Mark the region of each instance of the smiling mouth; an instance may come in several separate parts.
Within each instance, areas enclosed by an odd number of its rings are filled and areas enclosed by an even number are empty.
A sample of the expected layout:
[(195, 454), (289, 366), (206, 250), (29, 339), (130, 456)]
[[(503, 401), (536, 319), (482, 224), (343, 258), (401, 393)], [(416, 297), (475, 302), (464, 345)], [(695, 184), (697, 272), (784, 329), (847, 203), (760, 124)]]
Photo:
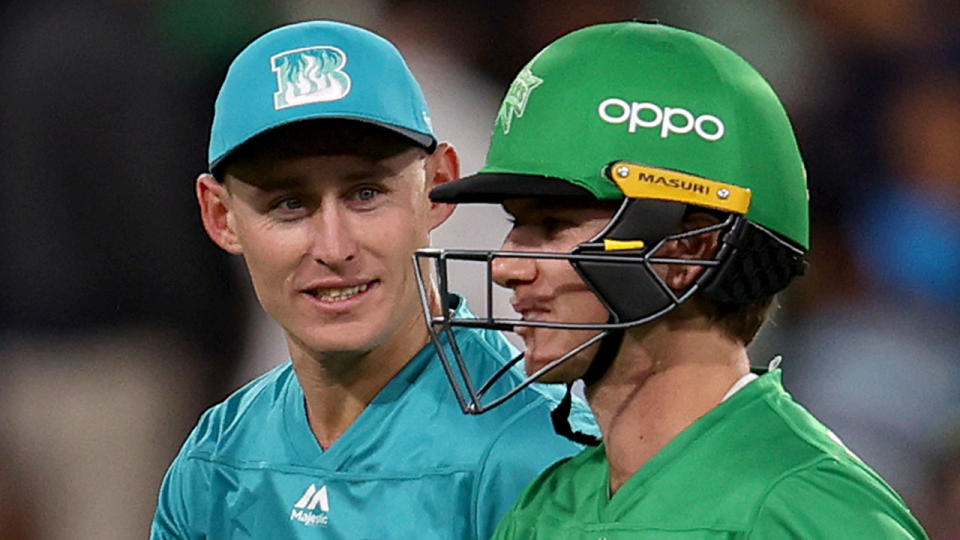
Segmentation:
[[(546, 312), (537, 310), (527, 310), (520, 313), (520, 320), (524, 322), (533, 322), (546, 320)], [(518, 335), (525, 340), (530, 337), (537, 328), (532, 326), (528, 326), (521, 324), (515, 326), (513, 331)]]
[(307, 291), (310, 295), (324, 302), (340, 302), (354, 297), (367, 291), (374, 282), (370, 282), (350, 287), (315, 289)]
[(528, 322), (537, 321), (543, 321), (548, 320), (549, 311), (545, 309), (524, 309), (517, 312), (520, 316), (521, 320)]

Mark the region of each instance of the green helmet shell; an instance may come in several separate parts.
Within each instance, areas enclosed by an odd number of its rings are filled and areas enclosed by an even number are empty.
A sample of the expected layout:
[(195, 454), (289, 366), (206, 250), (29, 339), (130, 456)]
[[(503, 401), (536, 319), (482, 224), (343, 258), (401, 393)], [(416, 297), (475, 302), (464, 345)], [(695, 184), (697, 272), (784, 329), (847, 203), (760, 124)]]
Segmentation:
[(717, 42), (691, 32), (654, 23), (627, 22), (591, 26), (566, 35), (544, 49), (524, 67), (513, 82), (499, 110), (486, 163), (477, 175), (531, 175), (563, 180), (586, 189), (599, 199), (622, 199), (624, 194), (605, 172), (608, 165), (619, 161), (684, 173), (748, 189), (751, 196), (746, 218), (779, 234), (805, 248), (809, 247), (808, 200), (805, 171), (789, 119), (780, 101), (764, 78), (741, 57)]

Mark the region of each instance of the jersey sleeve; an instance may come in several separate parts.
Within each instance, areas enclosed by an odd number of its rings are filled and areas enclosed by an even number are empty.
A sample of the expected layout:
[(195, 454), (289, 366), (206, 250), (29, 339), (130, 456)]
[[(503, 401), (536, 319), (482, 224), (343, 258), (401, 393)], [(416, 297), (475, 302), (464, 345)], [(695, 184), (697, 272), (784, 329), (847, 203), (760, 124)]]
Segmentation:
[(206, 461), (189, 457), (196, 431), (184, 445), (179, 455), (174, 459), (165, 476), (160, 489), (157, 508), (151, 527), (150, 540), (188, 540), (206, 538), (204, 521), (209, 514), (209, 498), (210, 488), (209, 473), (205, 468)]
[(561, 458), (541, 473), (524, 489), (511, 508), (501, 519), (491, 539), (498, 540), (529, 539), (531, 531), (535, 531), (537, 526), (535, 521), (531, 522), (529, 518), (531, 503), (535, 505), (543, 493), (551, 490), (550, 480), (554, 477), (554, 472), (570, 458)]
[(787, 538), (904, 539), (928, 540), (927, 535), (899, 497), (886, 485), (868, 475), (852, 475), (835, 462), (826, 462), (784, 478), (770, 491), (758, 513), (748, 539)]
[(491, 540), (511, 540), (517, 537), (517, 529), (515, 520), (513, 518), (513, 510), (512, 510), (506, 514), (497, 527), (493, 536), (490, 536)]
[(530, 407), (508, 424), (490, 446), (478, 479), (473, 497), (476, 520), (476, 539), (487, 540), (492, 537), (500, 521), (528, 485), (542, 472), (555, 462), (579, 453), (583, 447), (554, 433), (546, 407)]

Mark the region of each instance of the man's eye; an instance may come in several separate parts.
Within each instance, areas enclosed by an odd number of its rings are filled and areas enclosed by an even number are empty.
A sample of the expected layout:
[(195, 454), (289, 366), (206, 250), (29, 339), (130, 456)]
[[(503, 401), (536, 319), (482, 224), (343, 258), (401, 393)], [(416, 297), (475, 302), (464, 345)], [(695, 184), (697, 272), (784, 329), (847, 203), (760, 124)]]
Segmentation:
[(365, 187), (357, 190), (354, 195), (357, 200), (362, 201), (369, 201), (377, 197), (382, 191), (372, 187)]
[(283, 210), (298, 210), (304, 207), (303, 201), (297, 198), (287, 198), (278, 202), (275, 206)]

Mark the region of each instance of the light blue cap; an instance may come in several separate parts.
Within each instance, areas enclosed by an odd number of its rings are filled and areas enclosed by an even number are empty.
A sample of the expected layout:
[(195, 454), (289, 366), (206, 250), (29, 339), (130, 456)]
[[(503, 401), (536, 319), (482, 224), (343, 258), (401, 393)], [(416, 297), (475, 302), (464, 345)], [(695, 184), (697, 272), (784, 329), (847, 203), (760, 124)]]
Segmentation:
[(309, 119), (347, 119), (371, 123), (396, 132), (432, 152), (437, 143), (432, 130), (428, 108), (419, 85), (396, 47), (387, 40), (367, 30), (343, 23), (330, 21), (309, 21), (284, 26), (270, 31), (255, 40), (239, 53), (230, 66), (216, 101), (208, 155), (211, 171), (236, 148), (253, 137), (278, 126)]

